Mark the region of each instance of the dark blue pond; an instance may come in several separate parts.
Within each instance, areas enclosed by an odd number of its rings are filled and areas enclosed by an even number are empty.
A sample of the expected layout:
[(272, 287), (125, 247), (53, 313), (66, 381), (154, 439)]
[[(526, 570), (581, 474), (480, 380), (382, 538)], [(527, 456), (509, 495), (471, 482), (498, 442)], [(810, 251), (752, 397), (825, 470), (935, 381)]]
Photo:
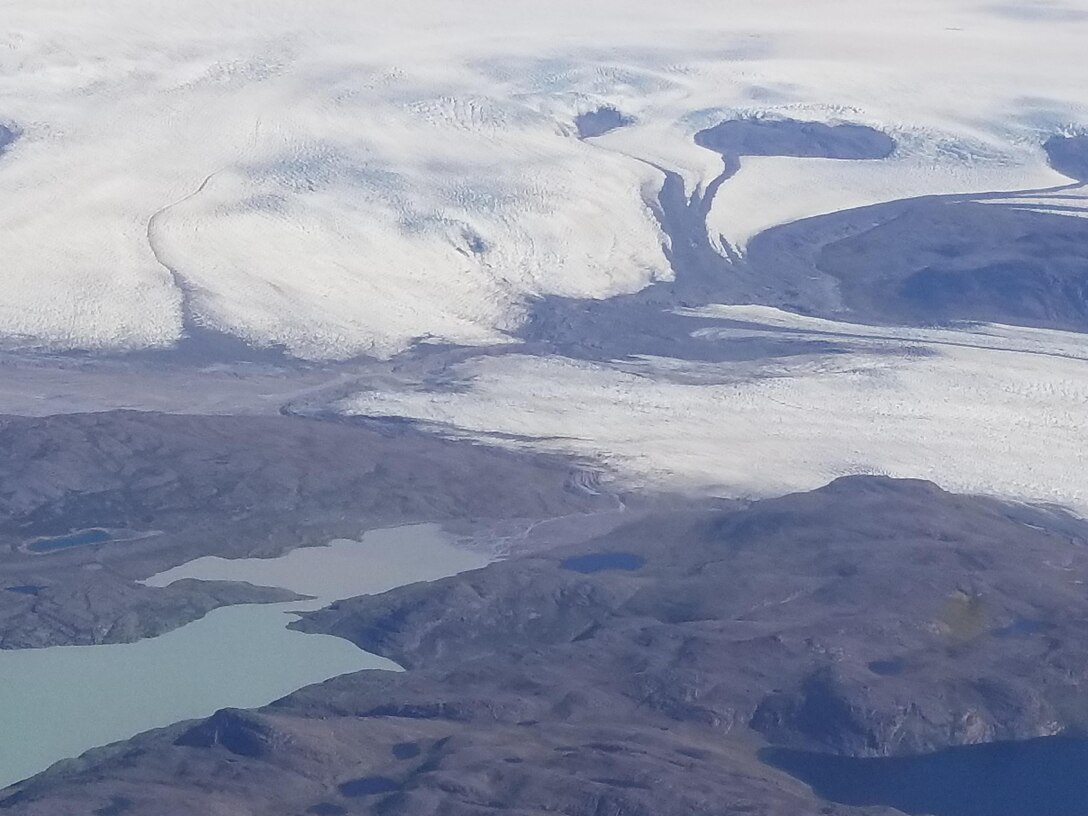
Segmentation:
[(344, 797), (360, 797), (393, 792), (400, 789), (400, 783), (390, 778), (382, 776), (371, 776), (358, 778), (341, 784), (337, 787)]
[(907, 666), (906, 661), (900, 658), (891, 658), (893, 659), (871, 661), (867, 667), (875, 674), (885, 676), (892, 676), (897, 675), (903, 672)]
[(563, 560), (560, 564), (561, 568), (587, 574), (603, 571), (612, 570), (634, 571), (641, 568), (645, 562), (643, 558), (635, 554), (623, 552), (602, 552), (573, 557)]
[(5, 587), (5, 590), (13, 593), (33, 596), (37, 596), (44, 587), (37, 585), (17, 585), (15, 586), (9, 586)]
[(395, 744), (392, 748), (392, 752), (395, 758), (402, 760), (412, 759), (418, 757), (421, 752), (418, 742), (402, 742)]
[(46, 553), (76, 547), (104, 543), (110, 541), (112, 537), (107, 531), (100, 529), (88, 529), (57, 537), (37, 539), (28, 545), (28, 551), (36, 553)]
[(908, 814), (940, 816), (1085, 816), (1088, 812), (1088, 739), (1053, 737), (1024, 741), (960, 747), (922, 756), (894, 758), (851, 758), (784, 749), (764, 749), (760, 759), (808, 783), (820, 797), (843, 805), (892, 807)]

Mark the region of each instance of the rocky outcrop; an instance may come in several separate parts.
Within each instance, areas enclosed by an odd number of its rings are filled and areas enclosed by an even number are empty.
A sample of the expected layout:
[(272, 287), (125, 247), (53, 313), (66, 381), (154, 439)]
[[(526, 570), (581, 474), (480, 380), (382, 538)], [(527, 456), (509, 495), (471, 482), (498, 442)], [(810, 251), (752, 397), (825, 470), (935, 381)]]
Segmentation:
[[(547, 457), (511, 453), (424, 435), (406, 428), (378, 429), (343, 422), (272, 416), (194, 416), (118, 411), (33, 418), (0, 416), (0, 648), (128, 641), (169, 631), (223, 604), (292, 599), (283, 593), (182, 583), (163, 590), (142, 586), (135, 581), (206, 554), (228, 557), (274, 556), (300, 546), (322, 544), (335, 537), (357, 537), (370, 528), (421, 521), (474, 522), (557, 516), (615, 506), (615, 499), (581, 487), (573, 466)], [(109, 530), (108, 540), (38, 552), (27, 551), (38, 537), (59, 536), (88, 528)]]
[(2, 805), (14, 814), (67, 814), (126, 800), (132, 813), (311, 813), (476, 814), (484, 812), (594, 814), (876, 814), (894, 811), (832, 804), (759, 757), (767, 745), (856, 757), (900, 756), (995, 740), (1018, 740), (1077, 728), (1085, 723), (1083, 678), (1088, 677), (1088, 602), (1081, 584), (1088, 572), (1087, 525), (1062, 513), (949, 494), (928, 483), (852, 477), (813, 492), (768, 500), (739, 511), (661, 513), (579, 546), (513, 559), (444, 580), (349, 600), (304, 616), (297, 628), (340, 635), (409, 667), (406, 673), (362, 672), (308, 687), (256, 713), (222, 712), (211, 719), (154, 732), (71, 761), (9, 791)]

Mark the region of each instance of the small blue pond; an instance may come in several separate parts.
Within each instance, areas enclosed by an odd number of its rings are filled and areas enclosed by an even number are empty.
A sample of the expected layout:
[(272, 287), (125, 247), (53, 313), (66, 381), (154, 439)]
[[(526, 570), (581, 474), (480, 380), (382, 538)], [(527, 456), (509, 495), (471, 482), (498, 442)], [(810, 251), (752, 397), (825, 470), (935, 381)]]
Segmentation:
[(56, 537), (38, 539), (30, 543), (27, 548), (31, 553), (46, 553), (75, 547), (105, 543), (112, 539), (111, 534), (105, 530), (96, 528), (83, 530)]
[(561, 568), (585, 574), (611, 570), (633, 571), (641, 568), (645, 564), (645, 559), (635, 554), (623, 552), (601, 552), (572, 557), (564, 560), (560, 564)]
[(37, 585), (17, 585), (4, 587), (6, 591), (18, 594), (37, 596), (44, 587)]
[(358, 778), (341, 784), (337, 787), (341, 794), (347, 797), (360, 797), (393, 792), (399, 790), (401, 786), (398, 782), (390, 778), (382, 776), (371, 776)]
[(808, 783), (820, 797), (843, 805), (891, 807), (908, 814), (940, 816), (1085, 816), (1088, 812), (1088, 739), (1055, 737), (1023, 741), (959, 747), (921, 756), (888, 758), (852, 758), (785, 749), (764, 749), (760, 759)]

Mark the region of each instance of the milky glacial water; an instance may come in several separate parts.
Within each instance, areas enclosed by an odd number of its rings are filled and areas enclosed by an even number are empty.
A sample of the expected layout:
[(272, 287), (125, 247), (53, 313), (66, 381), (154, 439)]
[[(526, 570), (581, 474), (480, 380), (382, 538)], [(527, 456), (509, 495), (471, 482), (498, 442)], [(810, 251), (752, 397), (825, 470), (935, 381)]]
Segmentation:
[(361, 541), (337, 541), (328, 546), (296, 550), (280, 558), (235, 560), (203, 558), (149, 579), (147, 583), (161, 586), (183, 577), (224, 580), (245, 580), (316, 596), (316, 601), (226, 607), (166, 635), (129, 644), (0, 651), (0, 788), (45, 769), (54, 762), (155, 727), (210, 714), (221, 708), (261, 706), (304, 686), (361, 669), (400, 669), (391, 661), (362, 651), (339, 637), (298, 633), (284, 628), (294, 617), (290, 611), (318, 608), (337, 598), (384, 591), (404, 584), (443, 577), (485, 565), (488, 557), (459, 547), (435, 525), (418, 525), (368, 532)]
[(336, 600), (363, 594), (372, 594), (418, 581), (432, 580), (483, 566), (491, 559), (487, 556), (455, 545), (452, 538), (443, 532), (438, 525), (424, 524), (370, 531), (361, 541), (337, 540), (324, 547), (296, 549), (279, 558), (224, 559), (217, 557), (200, 558), (154, 576), (143, 583), (153, 586), (163, 586), (181, 579), (245, 581), (258, 585), (282, 587), (317, 598), (322, 606)]

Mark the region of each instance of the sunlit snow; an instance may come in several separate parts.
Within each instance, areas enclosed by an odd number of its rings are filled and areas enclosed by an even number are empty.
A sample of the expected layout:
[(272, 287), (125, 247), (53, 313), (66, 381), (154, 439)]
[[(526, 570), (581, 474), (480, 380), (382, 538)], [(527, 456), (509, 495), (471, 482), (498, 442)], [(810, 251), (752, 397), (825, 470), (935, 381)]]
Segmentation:
[(1088, 491), (1081, 476), (1084, 451), (1088, 449), (1088, 338), (1079, 334), (986, 325), (955, 330), (889, 329), (799, 317), (764, 307), (715, 307), (698, 313), (730, 320), (729, 328), (700, 330), (703, 335), (788, 335), (841, 341), (853, 349), (847, 353), (808, 355), (744, 363), (694, 363), (657, 357), (607, 364), (516, 355), (478, 360), (459, 371), (468, 387), (438, 394), (413, 390), (363, 393), (344, 401), (342, 408), (351, 413), (410, 416), (450, 433), (508, 445), (530, 445), (596, 459), (624, 484), (729, 495), (771, 495), (816, 487), (837, 476), (863, 472), (931, 479), (950, 489), (1060, 504), (1088, 512)]
[[(498, 341), (519, 322), (526, 296), (544, 293), (604, 298), (670, 275), (651, 207), (663, 168), (678, 173), (692, 190), (719, 171), (718, 157), (693, 145), (693, 132), (730, 116), (754, 114), (855, 122), (884, 128), (901, 142), (889, 161), (846, 163), (768, 158), (747, 161), (713, 208), (711, 230), (738, 244), (769, 224), (888, 197), (933, 192), (1031, 188), (1061, 181), (1043, 162), (1039, 144), (1055, 128), (1086, 124), (1082, 51), (1088, 24), (1076, 14), (1053, 23), (1054, 3), (1008, 7), (956, 0), (917, 0), (907, 3), (686, 0), (678, 4), (654, 1), (394, 3), (371, 0), (172, 2), (161, 0), (38, 1), (0, 4), (0, 121), (17, 126), (21, 136), (0, 158), (0, 339), (4, 345), (104, 349), (171, 345), (188, 321), (229, 331), (259, 346), (281, 344), (295, 355), (318, 358), (392, 354), (420, 337), (480, 345)], [(590, 141), (578, 141), (573, 118), (605, 104), (632, 116), (634, 124)]]

